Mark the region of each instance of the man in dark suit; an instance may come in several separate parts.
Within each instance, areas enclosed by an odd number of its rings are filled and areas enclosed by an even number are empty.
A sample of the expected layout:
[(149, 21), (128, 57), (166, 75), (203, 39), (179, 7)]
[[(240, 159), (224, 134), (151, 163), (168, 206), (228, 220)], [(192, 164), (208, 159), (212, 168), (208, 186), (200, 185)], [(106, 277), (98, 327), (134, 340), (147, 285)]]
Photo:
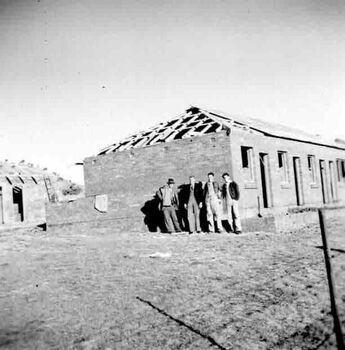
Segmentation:
[(183, 198), (184, 206), (187, 211), (187, 217), (189, 229), (190, 234), (201, 231), (200, 224), (200, 209), (202, 206), (202, 195), (200, 190), (200, 186), (196, 182), (194, 176), (190, 176), (189, 181), (190, 179), (190, 184), (186, 187), (185, 192)]
[(163, 214), (165, 226), (168, 233), (177, 232), (181, 232), (181, 230), (177, 216), (176, 211), (178, 209), (179, 203), (178, 196), (174, 188), (174, 183), (175, 185), (174, 179), (170, 178), (165, 186), (161, 187), (156, 193), (159, 200), (159, 207)]
[(224, 182), (222, 189), (222, 196), (224, 201), (227, 217), (231, 230), (235, 232), (236, 234), (240, 234), (242, 230), (239, 212), (238, 202), (240, 197), (240, 193), (238, 184), (234, 181), (230, 177), (229, 173), (225, 173), (222, 175)]
[(222, 233), (223, 229), (221, 221), (221, 208), (220, 204), (221, 200), (221, 192), (220, 187), (218, 183), (214, 181), (214, 172), (210, 172), (208, 175), (208, 180), (205, 185), (204, 190), (204, 201), (206, 205), (207, 218), (209, 231), (211, 233), (215, 232), (214, 221), (218, 222), (217, 223), (217, 232)]

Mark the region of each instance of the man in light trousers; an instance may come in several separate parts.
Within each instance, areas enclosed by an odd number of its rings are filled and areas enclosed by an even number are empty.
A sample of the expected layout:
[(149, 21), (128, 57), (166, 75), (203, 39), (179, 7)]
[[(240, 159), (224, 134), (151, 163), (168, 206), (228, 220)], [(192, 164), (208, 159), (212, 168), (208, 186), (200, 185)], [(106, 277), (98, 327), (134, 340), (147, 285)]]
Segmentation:
[(218, 222), (217, 223), (217, 232), (222, 233), (223, 231), (223, 227), (221, 221), (221, 207), (220, 203), (221, 199), (221, 193), (220, 188), (218, 183), (214, 181), (214, 173), (210, 172), (208, 175), (208, 180), (205, 185), (204, 192), (204, 200), (206, 205), (207, 217), (209, 232), (215, 232), (214, 221)]
[(231, 179), (229, 173), (224, 173), (222, 176), (225, 182), (222, 189), (222, 196), (224, 201), (227, 218), (231, 230), (237, 234), (240, 234), (242, 231), (238, 203), (240, 197), (240, 193), (239, 188), (237, 183)]

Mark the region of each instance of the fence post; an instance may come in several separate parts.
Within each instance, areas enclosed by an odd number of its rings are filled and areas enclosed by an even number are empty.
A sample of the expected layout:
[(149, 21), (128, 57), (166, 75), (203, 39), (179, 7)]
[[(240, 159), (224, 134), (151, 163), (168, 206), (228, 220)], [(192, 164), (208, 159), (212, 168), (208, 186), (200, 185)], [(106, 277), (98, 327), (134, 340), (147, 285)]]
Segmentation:
[(337, 345), (338, 350), (345, 350), (345, 348), (341, 325), (339, 320), (337, 307), (336, 302), (336, 294), (333, 276), (332, 269), (330, 253), (327, 240), (327, 235), (325, 221), (324, 209), (319, 209), (318, 211), (323, 247), (326, 268), (329, 290), (331, 306), (331, 311), (333, 316), (334, 324), (334, 330), (336, 335)]

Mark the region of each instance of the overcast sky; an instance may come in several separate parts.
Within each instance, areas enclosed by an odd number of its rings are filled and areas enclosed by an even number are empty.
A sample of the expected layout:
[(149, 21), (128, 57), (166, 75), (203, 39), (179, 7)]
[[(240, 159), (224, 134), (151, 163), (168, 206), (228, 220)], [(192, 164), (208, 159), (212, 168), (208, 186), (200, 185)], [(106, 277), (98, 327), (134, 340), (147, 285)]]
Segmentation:
[(131, 133), (148, 127), (179, 114), (190, 105), (194, 105), (278, 122), (328, 136), (345, 135), (345, 1), (321, 0), (257, 0), (253, 1), (187, 0), (176, 1), (152, 0), (0, 0), (0, 159), (23, 160), (39, 164), (80, 182), (82, 174), (72, 164), (98, 152), (102, 148)]

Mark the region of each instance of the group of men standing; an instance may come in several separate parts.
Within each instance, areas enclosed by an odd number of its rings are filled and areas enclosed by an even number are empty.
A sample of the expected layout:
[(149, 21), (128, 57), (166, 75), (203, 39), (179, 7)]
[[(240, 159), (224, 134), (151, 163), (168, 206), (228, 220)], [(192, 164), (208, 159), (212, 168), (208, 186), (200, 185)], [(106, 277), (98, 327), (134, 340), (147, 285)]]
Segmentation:
[(177, 211), (180, 207), (180, 200), (183, 208), (187, 211), (188, 230), (190, 234), (201, 232), (200, 215), (202, 210), (206, 208), (207, 232), (224, 232), (222, 221), (222, 216), (227, 221), (230, 231), (240, 234), (242, 230), (239, 213), (238, 203), (240, 195), (238, 184), (230, 178), (229, 172), (222, 175), (224, 183), (221, 187), (214, 179), (214, 173), (210, 172), (208, 175), (208, 180), (203, 186), (197, 183), (194, 176), (190, 176), (188, 185), (183, 187), (179, 196), (174, 188), (175, 182), (171, 177), (165, 186), (161, 187), (157, 192), (157, 196), (159, 200), (159, 209), (162, 211), (166, 230), (169, 233), (182, 231), (177, 215)]

